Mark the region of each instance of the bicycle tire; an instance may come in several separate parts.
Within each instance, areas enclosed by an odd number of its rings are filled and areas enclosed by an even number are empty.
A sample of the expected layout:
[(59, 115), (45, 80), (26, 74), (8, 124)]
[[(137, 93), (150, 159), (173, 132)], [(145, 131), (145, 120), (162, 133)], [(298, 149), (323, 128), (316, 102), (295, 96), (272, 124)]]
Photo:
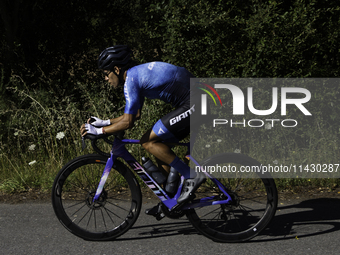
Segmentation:
[(93, 198), (106, 163), (107, 158), (103, 156), (94, 154), (80, 156), (72, 160), (61, 169), (55, 179), (52, 189), (52, 202), (55, 213), (57, 217), (64, 227), (72, 233), (86, 240), (97, 241), (103, 241), (112, 240), (123, 234), (131, 228), (137, 219), (141, 210), (142, 198), (140, 187), (134, 175), (124, 164), (117, 160), (115, 161), (107, 180), (104, 186), (103, 191), (97, 202), (93, 203)]
[[(226, 178), (225, 174), (219, 180), (227, 189), (232, 198), (232, 202), (228, 204), (214, 205), (198, 208), (188, 210), (186, 214), (187, 217), (196, 230), (205, 236), (217, 242), (239, 242), (246, 241), (253, 238), (269, 225), (275, 214), (278, 200), (278, 196), (276, 186), (274, 181), (268, 173), (256, 173), (255, 176), (250, 176), (239, 178)], [(245, 155), (237, 153), (223, 153), (211, 157), (203, 161), (202, 166), (220, 166), (225, 163), (230, 166), (235, 166), (235, 168), (243, 166), (261, 166), (259, 162)], [(219, 196), (218, 200), (222, 200), (226, 198), (213, 182), (207, 179), (195, 193), (197, 198), (215, 195)]]

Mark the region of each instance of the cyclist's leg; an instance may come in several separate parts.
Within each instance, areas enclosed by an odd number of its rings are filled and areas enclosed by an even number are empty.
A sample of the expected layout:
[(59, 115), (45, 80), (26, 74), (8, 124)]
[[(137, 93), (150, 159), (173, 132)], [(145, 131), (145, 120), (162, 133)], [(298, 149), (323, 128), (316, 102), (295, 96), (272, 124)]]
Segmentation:
[(195, 109), (187, 101), (183, 106), (166, 115), (156, 122), (152, 129), (142, 136), (141, 143), (144, 148), (160, 160), (173, 167), (180, 173), (183, 175), (186, 180), (182, 193), (178, 200), (181, 204), (193, 198), (193, 194), (205, 179), (205, 175), (202, 173), (197, 173), (188, 166), (174, 154), (170, 148), (161, 141), (172, 139), (173, 138), (182, 139), (190, 133), (190, 115), (194, 113)]
[[(164, 140), (157, 136), (153, 130), (149, 131), (141, 138), (141, 143), (144, 148), (158, 159), (175, 168), (178, 172), (182, 174), (186, 180), (180, 196), (177, 201), (182, 204), (194, 198), (194, 193), (198, 188), (205, 180), (205, 176), (202, 172), (195, 173), (192, 169), (176, 156), (172, 150), (166, 145), (162, 141)], [(154, 208), (154, 210), (147, 211), (146, 214), (154, 215), (153, 212), (158, 213), (158, 209)]]
[[(140, 141), (141, 141), (142, 146), (150, 153), (156, 157), (159, 161), (163, 162), (168, 165), (173, 167), (187, 179), (192, 175), (194, 174), (190, 172), (190, 170), (189, 166), (184, 163), (183, 161), (178, 158), (168, 145), (164, 144), (163, 141), (169, 139), (162, 139), (162, 136), (157, 136), (154, 131), (155, 130), (150, 130), (144, 134)], [(159, 123), (158, 121), (155, 126)]]
[(162, 137), (156, 135), (154, 131), (151, 129), (144, 134), (140, 140), (141, 145), (150, 153), (154, 155), (159, 161), (163, 162), (168, 165), (173, 161), (176, 156), (173, 152), (168, 145), (164, 144), (163, 141)]
[(159, 169), (163, 171), (164, 173), (169, 174), (170, 172), (170, 165), (165, 163), (165, 162), (162, 161), (157, 158), (155, 158), (156, 160), (157, 165)]
[[(182, 105), (182, 106), (178, 108), (166, 115), (156, 122), (154, 126), (143, 135), (141, 139), (141, 144), (146, 150), (152, 154), (161, 161), (168, 165), (173, 167), (187, 179), (190, 178), (190, 169), (187, 165), (176, 156), (169, 146), (163, 143), (163, 141), (171, 141), (177, 142), (182, 139), (189, 135), (190, 131), (190, 116), (194, 111), (194, 107), (191, 107), (189, 100)], [(191, 173), (193, 175), (196, 173)]]
[[(156, 158), (159, 170), (162, 166), (163, 169), (169, 173), (169, 172), (171, 168), (166, 166), (170, 166), (171, 162), (176, 158), (176, 156), (169, 146), (163, 143), (164, 138), (168, 138), (163, 136), (163, 138), (159, 136), (156, 135), (154, 131), (151, 129), (144, 134), (140, 140), (141, 145), (150, 153), (154, 155)], [(163, 215), (162, 217), (161, 203), (160, 203), (155, 206), (151, 208), (146, 209), (145, 214), (154, 216), (159, 220), (165, 216)]]

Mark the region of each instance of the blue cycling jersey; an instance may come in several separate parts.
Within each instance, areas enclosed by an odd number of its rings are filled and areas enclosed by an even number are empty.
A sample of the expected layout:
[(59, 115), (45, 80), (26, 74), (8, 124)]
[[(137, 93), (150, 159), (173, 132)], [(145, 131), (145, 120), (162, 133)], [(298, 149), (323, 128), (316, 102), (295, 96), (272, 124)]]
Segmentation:
[(167, 103), (171, 103), (175, 107), (179, 107), (190, 98), (190, 78), (195, 78), (192, 74), (184, 68), (175, 66), (174, 65), (162, 62), (152, 62), (133, 67), (127, 71), (127, 75), (124, 87), (124, 93), (126, 101), (125, 113), (130, 114), (137, 114), (138, 110), (142, 108), (145, 97), (151, 99), (160, 99)]

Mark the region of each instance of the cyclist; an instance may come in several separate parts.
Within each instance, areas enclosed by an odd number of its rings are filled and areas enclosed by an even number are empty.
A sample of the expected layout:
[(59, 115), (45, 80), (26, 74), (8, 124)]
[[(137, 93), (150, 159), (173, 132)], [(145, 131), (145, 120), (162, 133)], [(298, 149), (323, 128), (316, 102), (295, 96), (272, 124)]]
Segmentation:
[(204, 174), (195, 172), (174, 154), (170, 147), (162, 142), (168, 140), (180, 140), (186, 137), (190, 131), (190, 116), (195, 112), (195, 105), (190, 104), (190, 78), (194, 77), (191, 73), (184, 68), (175, 66), (164, 62), (154, 62), (138, 65), (134, 65), (131, 59), (132, 52), (126, 45), (117, 45), (106, 49), (100, 54), (98, 61), (98, 68), (104, 72), (105, 80), (116, 89), (119, 86), (124, 86), (124, 93), (126, 101), (125, 110), (123, 115), (114, 119), (104, 120), (94, 117), (95, 122), (82, 125), (81, 132), (83, 136), (89, 133), (95, 135), (116, 133), (133, 127), (135, 121), (141, 117), (141, 112), (145, 97), (152, 99), (160, 99), (175, 106), (175, 110), (164, 116), (153, 125), (141, 138), (140, 143), (147, 151), (155, 156), (160, 161), (176, 169), (186, 179), (180, 196), (177, 201), (179, 205), (194, 198), (194, 193), (204, 180)]

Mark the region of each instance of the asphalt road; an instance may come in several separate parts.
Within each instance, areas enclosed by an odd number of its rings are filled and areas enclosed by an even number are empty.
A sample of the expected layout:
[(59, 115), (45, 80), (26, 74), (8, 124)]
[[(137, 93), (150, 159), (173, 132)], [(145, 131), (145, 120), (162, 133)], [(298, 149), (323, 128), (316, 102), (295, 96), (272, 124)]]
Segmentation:
[[(279, 202), (279, 208), (273, 222), (270, 227), (257, 237), (249, 242), (232, 244), (228, 243), (216, 243), (197, 233), (189, 223), (185, 217), (179, 220), (164, 219), (158, 222), (152, 216), (148, 216), (142, 213), (134, 227), (115, 241), (105, 242), (93, 242), (85, 241), (69, 233), (58, 221), (54, 214), (51, 204), (47, 202), (38, 202), (14, 204), (0, 204), (0, 254), (92, 254), (125, 254), (218, 254), (339, 254), (340, 250), (340, 198), (317, 198), (319, 199), (297, 200)], [(153, 202), (149, 202), (143, 205), (144, 209), (152, 206)]]

